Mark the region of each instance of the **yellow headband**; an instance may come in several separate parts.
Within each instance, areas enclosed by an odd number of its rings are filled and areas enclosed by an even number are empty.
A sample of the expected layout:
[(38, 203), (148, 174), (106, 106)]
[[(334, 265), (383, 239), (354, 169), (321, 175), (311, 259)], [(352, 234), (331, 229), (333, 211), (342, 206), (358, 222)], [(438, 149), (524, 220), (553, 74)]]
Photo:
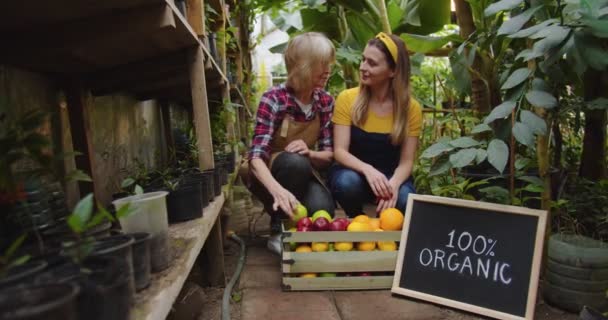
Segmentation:
[(397, 46), (393, 40), (390, 36), (383, 32), (381, 32), (376, 35), (376, 39), (378, 39), (383, 42), (389, 51), (392, 57), (394, 62), (397, 63), (398, 51), (398, 50)]

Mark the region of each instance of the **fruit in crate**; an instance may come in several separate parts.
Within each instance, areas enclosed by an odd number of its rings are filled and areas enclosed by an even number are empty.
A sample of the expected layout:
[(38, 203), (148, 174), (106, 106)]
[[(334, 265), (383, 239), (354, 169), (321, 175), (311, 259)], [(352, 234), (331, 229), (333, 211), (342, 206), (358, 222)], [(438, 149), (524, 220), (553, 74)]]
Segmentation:
[(312, 248), (308, 245), (304, 244), (296, 247), (295, 252), (300, 253), (308, 253), (312, 252)]
[(329, 213), (325, 210), (319, 210), (314, 213), (313, 212), (312, 218), (311, 216), (313, 222), (322, 217), (326, 219), (327, 219), (328, 222), (331, 222), (333, 219)]
[[(312, 229), (312, 221), (310, 218), (306, 217), (299, 219), (296, 225), (297, 231), (311, 231)], [(308, 228), (308, 230), (303, 230), (304, 228)]]
[(356, 275), (358, 276), (371, 276), (373, 275), (369, 272), (361, 272)]
[(343, 220), (337, 219), (331, 222), (330, 223), (329, 230), (332, 231), (346, 231), (347, 225)]
[(319, 277), (337, 277), (337, 274), (336, 273), (327, 272), (319, 274)]
[(334, 247), (335, 250), (338, 251), (351, 251), (353, 248), (353, 243), (351, 242), (335, 242)]
[(380, 226), (380, 219), (378, 218), (370, 218), (369, 221), (369, 223), (373, 230), (381, 229)]
[(381, 251), (396, 251), (397, 249), (397, 245), (395, 241), (378, 241), (377, 244), (378, 249)]
[[(297, 245), (297, 243), (295, 242), (289, 242), (289, 244), (291, 251), (294, 251), (296, 249)], [(295, 232), (298, 230), (294, 227), (293, 227), (288, 230), (290, 232)]]
[(313, 242), (311, 246), (313, 252), (325, 252), (329, 250), (329, 243), (327, 242)]
[(395, 208), (390, 208), (383, 210), (380, 214), (380, 228), (387, 231), (397, 231), (402, 229), (404, 218), (403, 214), (399, 210)]
[(293, 213), (293, 221), (296, 222), (303, 218), (308, 216), (308, 212), (306, 207), (301, 204), (298, 204), (295, 209)]
[(367, 215), (363, 214), (362, 214), (360, 215), (359, 215), (354, 218), (353, 218), (352, 222), (369, 223), (370, 219)]
[(330, 229), (330, 222), (324, 217), (319, 217), (313, 221), (313, 231), (329, 231)]
[(341, 222), (344, 226), (344, 230), (345, 232), (347, 228), (350, 223), (350, 221), (346, 218), (337, 218), (333, 221), (331, 222), (337, 221)]
[(357, 250), (360, 251), (371, 251), (375, 250), (376, 246), (376, 242), (371, 241), (368, 241), (364, 242), (358, 242), (357, 245)]
[(305, 278), (316, 278), (317, 276), (317, 274), (315, 273), (303, 273), (298, 277)]
[(371, 226), (367, 223), (365, 223), (353, 221), (353, 222), (350, 223), (347, 228), (347, 231), (354, 232), (361, 232), (372, 231), (372, 230)]

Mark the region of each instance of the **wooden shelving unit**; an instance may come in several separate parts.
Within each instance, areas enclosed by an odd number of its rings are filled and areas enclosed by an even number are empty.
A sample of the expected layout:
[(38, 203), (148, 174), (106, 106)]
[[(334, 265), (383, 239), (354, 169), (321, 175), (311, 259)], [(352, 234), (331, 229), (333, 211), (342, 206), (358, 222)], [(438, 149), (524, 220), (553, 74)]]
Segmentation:
[(203, 217), (198, 219), (176, 224), (170, 226), (169, 234), (171, 239), (172, 249), (176, 254), (169, 268), (157, 274), (153, 274), (151, 286), (136, 295), (136, 303), (132, 311), (131, 320), (164, 320), (168, 315), (196, 260), (204, 245), (219, 247), (214, 249), (222, 250), (221, 241), (217, 244), (217, 236), (222, 237), (217, 228), (218, 224), (218, 217), (225, 200), (224, 196), (220, 194), (204, 211)]

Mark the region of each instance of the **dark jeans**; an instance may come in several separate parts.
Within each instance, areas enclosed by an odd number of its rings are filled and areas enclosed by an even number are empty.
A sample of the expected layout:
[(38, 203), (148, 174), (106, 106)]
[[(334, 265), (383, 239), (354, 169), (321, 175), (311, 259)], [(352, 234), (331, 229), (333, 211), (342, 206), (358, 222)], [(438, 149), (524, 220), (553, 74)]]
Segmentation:
[[(362, 213), (362, 208), (364, 203), (375, 203), (375, 196), (365, 177), (361, 174), (355, 171), (335, 164), (330, 171), (329, 179), (330, 189), (333, 196), (349, 217), (354, 217)], [(396, 207), (404, 213), (408, 197), (410, 193), (415, 193), (415, 189), (413, 185), (412, 179), (409, 179), (400, 186)]]
[[(313, 169), (309, 159), (296, 153), (283, 152), (275, 158), (270, 169), (272, 175), (283, 187), (289, 191), (307, 208), (309, 216), (319, 210), (325, 210), (332, 216), (334, 215), (335, 205), (330, 193), (313, 175)], [(272, 205), (274, 201), (272, 196), (268, 191), (256, 178), (252, 176), (250, 190), (264, 205), (266, 210), (271, 216), (271, 222), (272, 232), (280, 223), (280, 219), (286, 219), (287, 217), (284, 212), (280, 209), (276, 211), (272, 210)]]

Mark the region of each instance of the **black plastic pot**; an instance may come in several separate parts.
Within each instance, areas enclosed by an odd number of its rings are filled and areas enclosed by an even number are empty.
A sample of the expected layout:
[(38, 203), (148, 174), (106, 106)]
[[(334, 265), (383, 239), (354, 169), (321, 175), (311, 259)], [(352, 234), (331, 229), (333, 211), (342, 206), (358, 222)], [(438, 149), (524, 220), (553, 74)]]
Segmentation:
[[(74, 240), (74, 234), (65, 221), (58, 221), (58, 222), (42, 230), (41, 233), (45, 243), (51, 246), (60, 246), (61, 243), (67, 241)], [(97, 239), (103, 238), (109, 236), (112, 225), (109, 221), (98, 225), (92, 228), (85, 233), (85, 236), (91, 236)]]
[(214, 195), (216, 197), (220, 195), (222, 191), (222, 175), (223, 169), (219, 167), (216, 167), (213, 172)]
[(38, 274), (42, 272), (47, 266), (47, 262), (43, 261), (31, 261), (20, 265), (16, 266), (9, 269), (5, 277), (0, 278), (0, 289), (8, 288), (14, 286), (26, 285), (30, 280)]
[(77, 314), (75, 304), (75, 300), (79, 290), (78, 286), (71, 284), (54, 284), (48, 285), (12, 288), (0, 292), (0, 319), (7, 320), (77, 320)]
[(109, 237), (97, 241), (94, 245), (93, 252), (89, 255), (92, 257), (113, 257), (119, 259), (118, 272), (127, 276), (128, 280), (129, 290), (131, 296), (134, 296), (135, 292), (135, 286), (133, 266), (133, 259), (132, 246), (134, 242), (133, 237), (126, 235), (117, 235)]
[(151, 264), (150, 249), (150, 244), (151, 234), (147, 233), (135, 233), (130, 235), (135, 239), (132, 247), (133, 261), (133, 268), (136, 292), (148, 287), (150, 283)]
[(167, 210), (169, 223), (174, 223), (191, 220), (202, 217), (203, 214), (201, 201), (201, 184), (193, 184), (191, 185), (187, 185), (170, 192), (167, 198)]
[(201, 198), (201, 205), (204, 209), (209, 203), (208, 185), (207, 181), (208, 177), (205, 173), (199, 172), (197, 173), (193, 173), (187, 176), (183, 180), (182, 185), (200, 184), (201, 190), (200, 196)]

